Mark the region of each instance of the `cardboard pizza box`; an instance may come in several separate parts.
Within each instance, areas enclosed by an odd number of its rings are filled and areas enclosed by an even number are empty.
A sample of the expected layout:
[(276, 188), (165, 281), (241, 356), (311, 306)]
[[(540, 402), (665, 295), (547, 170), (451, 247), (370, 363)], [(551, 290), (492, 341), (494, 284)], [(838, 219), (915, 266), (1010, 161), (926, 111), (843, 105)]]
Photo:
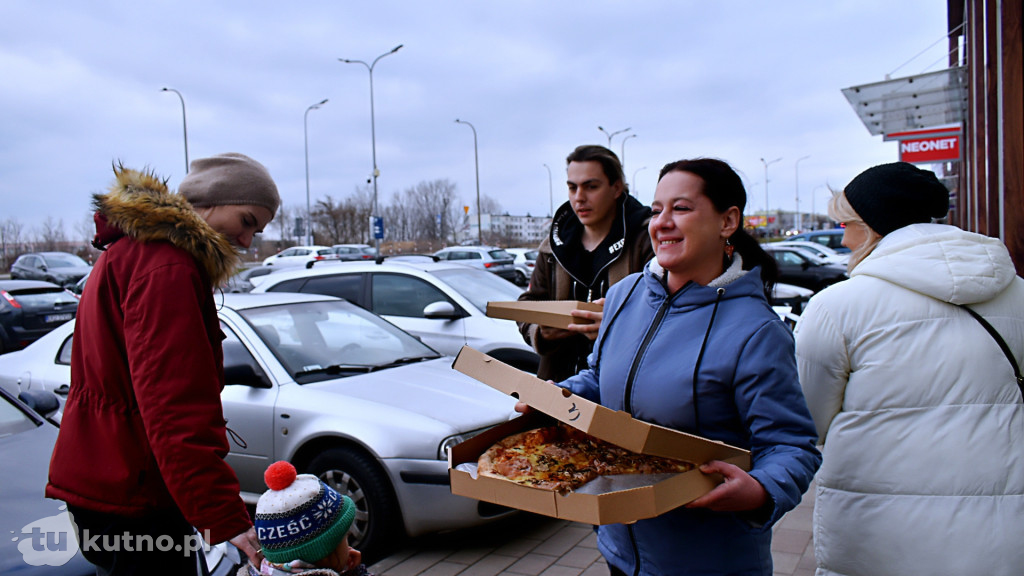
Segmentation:
[(487, 317), (513, 320), (545, 326), (565, 329), (570, 324), (593, 324), (592, 320), (584, 318), (578, 318), (571, 315), (571, 311), (576, 309), (600, 312), (604, 309), (602, 305), (589, 302), (569, 301), (493, 301), (487, 303), (486, 312)]
[(722, 460), (750, 470), (750, 451), (634, 419), (627, 413), (608, 409), (465, 346), (456, 357), (453, 368), (494, 388), (515, 396), (535, 410), (487, 431), (453, 447), (449, 453), (449, 471), (452, 493), (543, 515), (597, 525), (632, 522), (657, 516), (692, 501), (714, 488), (722, 479), (717, 475), (705, 475), (696, 469), (669, 477), (654, 484), (599, 494), (572, 492), (565, 495), (496, 478), (477, 476), (457, 468), (460, 464), (476, 462), (480, 455), (496, 442), (512, 434), (545, 425), (544, 421), (558, 420), (599, 438), (635, 452), (685, 460), (697, 465), (712, 460)]

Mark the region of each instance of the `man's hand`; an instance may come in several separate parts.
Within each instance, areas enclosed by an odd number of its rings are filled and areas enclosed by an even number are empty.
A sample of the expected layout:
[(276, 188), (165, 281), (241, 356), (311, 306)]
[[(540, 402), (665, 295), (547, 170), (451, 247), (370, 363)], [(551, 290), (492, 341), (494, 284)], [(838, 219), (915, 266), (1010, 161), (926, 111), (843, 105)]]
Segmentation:
[(738, 512), (758, 509), (766, 503), (769, 497), (766, 490), (759, 482), (737, 466), (720, 461), (711, 461), (699, 467), (700, 471), (705, 474), (720, 474), (724, 477), (724, 481), (706, 494), (686, 505), (687, 508), (707, 508), (714, 511), (725, 512)]
[[(571, 312), (572, 317), (583, 318), (594, 321), (590, 324), (569, 324), (568, 331), (582, 334), (592, 341), (596, 340), (601, 324), (603, 317), (603, 312), (583, 310), (576, 309)], [(604, 306), (605, 298), (597, 299), (592, 303)]]
[(253, 566), (260, 567), (264, 556), (261, 549), (261, 546), (257, 538), (255, 528), (251, 527), (248, 531), (244, 532), (229, 540), (229, 542), (245, 554)]

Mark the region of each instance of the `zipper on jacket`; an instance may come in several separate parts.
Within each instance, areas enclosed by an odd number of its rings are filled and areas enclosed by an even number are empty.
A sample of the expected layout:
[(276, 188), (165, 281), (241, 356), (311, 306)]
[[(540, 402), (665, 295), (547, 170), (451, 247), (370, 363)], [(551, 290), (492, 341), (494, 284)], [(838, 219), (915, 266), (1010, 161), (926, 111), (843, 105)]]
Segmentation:
[(628, 374), (625, 386), (623, 404), (625, 412), (632, 414), (631, 403), (631, 397), (632, 389), (642, 356), (652, 340), (655, 333), (676, 296), (684, 290), (682, 289), (676, 294), (666, 298), (657, 311), (656, 315), (636, 352)]

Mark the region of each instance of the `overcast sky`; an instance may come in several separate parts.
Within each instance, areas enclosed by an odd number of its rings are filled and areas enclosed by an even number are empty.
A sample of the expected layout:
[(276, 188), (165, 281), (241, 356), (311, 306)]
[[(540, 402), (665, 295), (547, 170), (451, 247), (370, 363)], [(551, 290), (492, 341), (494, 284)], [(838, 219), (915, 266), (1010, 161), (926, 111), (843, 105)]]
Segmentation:
[(286, 205), (306, 207), (304, 116), (309, 106), (327, 97), (329, 103), (307, 115), (311, 198), (345, 198), (370, 178), (372, 167), (369, 73), (363, 65), (339, 63), (339, 58), (370, 61), (401, 43), (403, 49), (378, 61), (373, 73), (379, 203), (387, 204), (395, 193), (427, 180), (449, 178), (474, 215), (476, 188), (472, 129), (453, 120), (471, 121), (477, 131), (480, 189), (512, 214), (546, 215), (565, 199), (565, 155), (580, 143), (609, 144), (605, 133), (631, 129), (612, 138), (612, 150), (624, 154), (626, 178), (642, 202), (650, 203), (659, 167), (678, 159), (699, 156), (721, 157), (741, 172), (749, 188), (747, 215), (765, 208), (764, 160), (782, 159), (768, 166), (769, 207), (795, 208), (798, 176), (801, 207), (824, 212), (827, 185), (839, 189), (867, 166), (897, 160), (897, 144), (869, 134), (840, 91), (845, 87), (946, 68), (945, 0), (609, 1), (243, 1), (158, 1), (3, 0), (0, 7), (0, 220), (16, 219), (32, 232), (50, 215), (72, 231), (88, 218), (90, 194), (105, 189), (112, 179), (111, 162), (154, 169), (175, 189), (185, 174), (182, 106), (172, 87), (185, 97), (189, 159), (230, 151), (246, 153), (268, 166)]

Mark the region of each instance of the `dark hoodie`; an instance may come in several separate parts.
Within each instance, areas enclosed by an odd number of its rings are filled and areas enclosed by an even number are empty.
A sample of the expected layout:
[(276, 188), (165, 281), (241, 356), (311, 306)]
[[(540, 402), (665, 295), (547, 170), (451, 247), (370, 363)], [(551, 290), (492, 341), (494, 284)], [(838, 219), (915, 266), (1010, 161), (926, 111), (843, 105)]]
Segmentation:
[[(644, 265), (655, 256), (646, 227), (650, 217), (650, 208), (641, 204), (635, 197), (623, 193), (617, 208), (616, 216), (609, 234), (592, 252), (582, 248), (583, 227), (569, 203), (565, 203), (556, 211), (548, 237), (540, 245), (539, 254), (529, 287), (518, 299), (525, 301), (574, 300), (587, 302), (603, 298), (611, 285), (632, 273), (642, 271)], [(526, 342), (532, 345), (541, 357), (537, 377), (558, 381), (564, 380), (586, 367), (586, 360), (594, 342), (582, 334), (559, 340), (547, 341), (540, 338), (537, 325), (518, 323)]]

